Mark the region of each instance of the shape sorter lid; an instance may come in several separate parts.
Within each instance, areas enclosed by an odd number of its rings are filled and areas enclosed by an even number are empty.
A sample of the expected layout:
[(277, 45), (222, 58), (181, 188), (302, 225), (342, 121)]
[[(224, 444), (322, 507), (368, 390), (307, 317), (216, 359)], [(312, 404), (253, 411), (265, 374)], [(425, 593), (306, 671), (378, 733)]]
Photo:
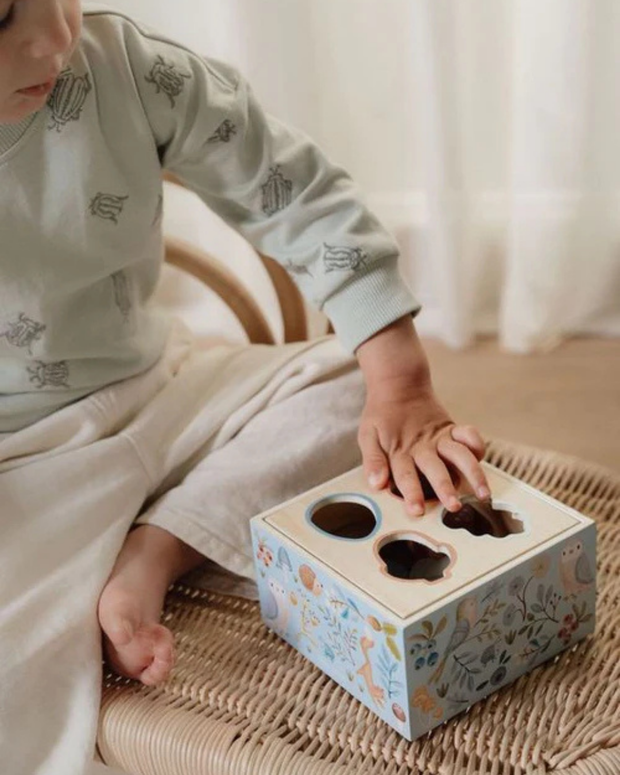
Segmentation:
[[(305, 493), (257, 517), (338, 575), (346, 582), (371, 597), (373, 601), (403, 620), (417, 615), (430, 606), (445, 605), (465, 587), (477, 580), (481, 584), (544, 547), (583, 528), (590, 520), (511, 476), (485, 463), (485, 469), (492, 493), (492, 507), (499, 512), (498, 518), (512, 531), (503, 537), (473, 534), (456, 523), (450, 526), (451, 518), (438, 501), (427, 502), (426, 514), (419, 519), (405, 514), (401, 499), (387, 490), (376, 493), (367, 487), (360, 467)], [(353, 504), (371, 519), (362, 537), (346, 537), (331, 534), (321, 527), (330, 527), (328, 511), (320, 509), (331, 504), (338, 504), (331, 527), (344, 534), (351, 531), (342, 529), (342, 510)], [(402, 567), (403, 551), (411, 553), (411, 545), (404, 541), (415, 541), (423, 550), (420, 567), (431, 568), (430, 579), (398, 577), (398, 566)], [(386, 545), (401, 542), (387, 551), (398, 549), (386, 563)], [(424, 557), (427, 547), (440, 554)]]

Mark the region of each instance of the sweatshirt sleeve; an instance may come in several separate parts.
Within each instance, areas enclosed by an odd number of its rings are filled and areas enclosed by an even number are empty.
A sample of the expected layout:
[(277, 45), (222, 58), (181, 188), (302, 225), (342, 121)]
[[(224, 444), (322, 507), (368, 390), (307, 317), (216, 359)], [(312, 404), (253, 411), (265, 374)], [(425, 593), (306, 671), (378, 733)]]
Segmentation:
[(213, 210), (260, 251), (272, 257), (288, 270), (305, 298), (328, 315), (343, 346), (351, 352), (372, 335), (404, 315), (417, 313), (419, 306), (399, 275), (397, 244), (363, 203), (361, 194), (344, 169), (330, 162), (304, 132), (292, 129), (264, 112), (246, 81), (233, 66), (198, 55), (173, 42), (128, 23), (124, 27), (126, 52), (136, 86), (156, 142), (162, 166), (176, 175)]

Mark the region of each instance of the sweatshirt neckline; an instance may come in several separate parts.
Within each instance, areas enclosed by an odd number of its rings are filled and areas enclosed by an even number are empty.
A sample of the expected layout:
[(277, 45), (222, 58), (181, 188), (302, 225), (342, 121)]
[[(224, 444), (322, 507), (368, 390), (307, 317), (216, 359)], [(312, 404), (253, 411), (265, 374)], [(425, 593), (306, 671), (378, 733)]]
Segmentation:
[(45, 107), (28, 116), (20, 122), (16, 124), (4, 124), (0, 123), (0, 164), (4, 162), (14, 154), (23, 143), (26, 137), (31, 135), (36, 126), (40, 125), (43, 117), (46, 113)]
[(21, 138), (36, 119), (37, 112), (29, 115), (18, 123), (14, 124), (4, 124), (0, 123), (0, 156), (11, 149)]

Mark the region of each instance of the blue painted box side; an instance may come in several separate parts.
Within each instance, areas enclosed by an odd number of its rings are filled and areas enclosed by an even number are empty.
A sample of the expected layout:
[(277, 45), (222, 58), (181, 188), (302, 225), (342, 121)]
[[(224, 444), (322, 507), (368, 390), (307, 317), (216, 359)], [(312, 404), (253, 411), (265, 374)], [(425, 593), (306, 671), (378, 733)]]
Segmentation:
[(411, 724), (409, 738), (414, 739), (574, 644), (594, 631), (596, 596), (596, 524), (590, 523), (567, 539), (459, 597), (450, 604), (409, 625), (405, 632), (406, 669)]
[(386, 613), (331, 571), (327, 572), (316, 560), (291, 542), (267, 528), (260, 521), (252, 520), (251, 527), (261, 612), (266, 625), (283, 638), (381, 718), (402, 734), (408, 735), (409, 720), (402, 626), (397, 625), (394, 619), (386, 618)]

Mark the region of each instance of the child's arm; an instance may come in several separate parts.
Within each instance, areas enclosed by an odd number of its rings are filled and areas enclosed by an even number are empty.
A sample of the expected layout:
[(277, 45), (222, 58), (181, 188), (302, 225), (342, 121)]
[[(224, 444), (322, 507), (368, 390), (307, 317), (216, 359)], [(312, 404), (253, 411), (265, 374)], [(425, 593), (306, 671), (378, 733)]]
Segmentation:
[(201, 197), (208, 206), (255, 247), (280, 262), (287, 269), (308, 301), (328, 316), (342, 345), (352, 353), (361, 343), (402, 316), (416, 313), (420, 306), (403, 281), (398, 270), (399, 249), (395, 241), (365, 204), (362, 194), (345, 170), (331, 161), (305, 133), (284, 124), (264, 111), (245, 78), (233, 67), (213, 59), (201, 57), (160, 36), (147, 34), (131, 23), (120, 21), (127, 57), (160, 164)]
[(303, 132), (284, 125), (263, 110), (246, 81), (235, 68), (215, 60), (203, 58), (162, 37), (141, 32), (134, 24), (123, 23), (123, 38), (135, 85), (151, 130), (160, 163), (176, 175), (254, 246), (281, 262), (290, 272), (307, 300), (327, 313), (344, 348), (357, 353), (368, 384), (368, 397), (359, 434), (367, 472), (376, 470), (385, 484), (390, 469), (409, 506), (422, 501), (414, 461), (425, 474), (447, 508), (455, 493), (443, 460), (451, 464), (478, 489), (486, 481), (476, 458), (482, 455), (482, 443), (475, 429), (456, 427), (433, 395), (426, 360), (410, 320), (420, 307), (398, 273), (398, 245), (364, 203), (361, 192), (343, 169), (331, 162)]
[(457, 426), (434, 395), (427, 358), (409, 317), (399, 319), (360, 345), (356, 352), (367, 386), (367, 399), (359, 430), (359, 441), (363, 456), (364, 469), (371, 485), (379, 488), (386, 487), (390, 474), (405, 499), (407, 510), (413, 515), (424, 514), (424, 500), (416, 466), (422, 471), (446, 508), (454, 512), (461, 507), (446, 463), (464, 475), (480, 498), (484, 499), (490, 496), (487, 482), (479, 462), (484, 453), (484, 444), (477, 430), (470, 426)]

